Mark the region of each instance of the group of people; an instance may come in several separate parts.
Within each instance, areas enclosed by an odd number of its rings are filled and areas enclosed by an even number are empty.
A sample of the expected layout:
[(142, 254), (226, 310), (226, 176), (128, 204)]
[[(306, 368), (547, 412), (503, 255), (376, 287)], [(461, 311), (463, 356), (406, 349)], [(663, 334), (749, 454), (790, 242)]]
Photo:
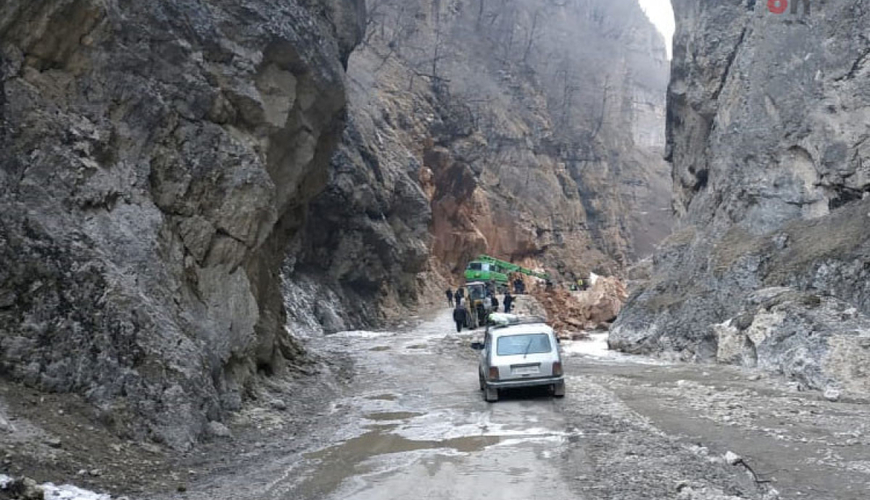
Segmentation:
[[(449, 307), (453, 308), (453, 319), (456, 324), (457, 332), (461, 332), (463, 328), (467, 323), (469, 313), (465, 303), (465, 288), (459, 287), (455, 292), (451, 289), (447, 289), (445, 293), (448, 301)], [(511, 313), (514, 298), (508, 289), (505, 293), (503, 301), (504, 313)], [(490, 301), (492, 312), (498, 312), (499, 302), (494, 293), (487, 291), (488, 298)]]
[(459, 307), (464, 299), (465, 290), (460, 286), (455, 292), (451, 289), (446, 289), (446, 296), (448, 301), (449, 307), (453, 308), (455, 303), (456, 307)]
[(587, 282), (581, 278), (582, 279), (577, 279), (576, 283), (572, 283), (570, 286), (570, 290), (573, 291), (586, 291), (589, 287)]

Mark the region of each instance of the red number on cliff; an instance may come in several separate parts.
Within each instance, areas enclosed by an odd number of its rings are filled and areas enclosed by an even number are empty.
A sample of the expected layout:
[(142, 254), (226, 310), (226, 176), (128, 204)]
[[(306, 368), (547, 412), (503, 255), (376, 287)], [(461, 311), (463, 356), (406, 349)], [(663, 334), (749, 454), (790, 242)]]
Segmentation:
[(788, 0), (768, 0), (768, 8), (771, 13), (778, 14), (783, 14), (787, 10), (788, 6)]

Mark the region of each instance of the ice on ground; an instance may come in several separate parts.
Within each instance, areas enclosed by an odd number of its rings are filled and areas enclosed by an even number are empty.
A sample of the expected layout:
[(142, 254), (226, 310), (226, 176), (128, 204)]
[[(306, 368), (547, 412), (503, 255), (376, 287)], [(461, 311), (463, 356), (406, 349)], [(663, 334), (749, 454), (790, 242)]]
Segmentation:
[(111, 496), (106, 494), (100, 494), (85, 490), (74, 486), (68, 485), (56, 486), (51, 483), (47, 483), (41, 486), (44, 490), (46, 500), (111, 500)]
[(617, 351), (609, 350), (607, 342), (609, 333), (606, 332), (602, 333), (591, 333), (588, 340), (562, 341), (562, 352), (569, 356), (582, 356), (603, 359), (610, 361), (643, 364), (649, 364), (662, 365), (667, 363), (644, 356), (632, 355), (628, 355)]
[(588, 340), (566, 341), (562, 341), (562, 349), (564, 353), (575, 355), (586, 355), (601, 358), (609, 358), (618, 353), (609, 350), (607, 343), (608, 333), (593, 333)]
[[(40, 486), (44, 492), (46, 500), (111, 500), (111, 496), (106, 494), (100, 494), (85, 490), (74, 486), (68, 485), (56, 486), (51, 483), (46, 483)], [(0, 474), (0, 490), (5, 490), (15, 480), (11, 477)]]
[(395, 336), (397, 332), (385, 331), (378, 331), (356, 330), (350, 331), (344, 331), (331, 334), (327, 335), (330, 337), (341, 337), (364, 338), (373, 338), (389, 336)]

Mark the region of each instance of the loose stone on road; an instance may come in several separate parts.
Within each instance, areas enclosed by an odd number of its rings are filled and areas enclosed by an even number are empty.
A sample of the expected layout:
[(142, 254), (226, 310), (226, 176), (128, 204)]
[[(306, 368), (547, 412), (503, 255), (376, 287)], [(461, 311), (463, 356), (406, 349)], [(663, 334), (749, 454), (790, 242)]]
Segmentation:
[(662, 434), (608, 391), (583, 377), (583, 350), (566, 344), (566, 354), (580, 353), (568, 361), (569, 395), (563, 401), (549, 397), (545, 391), (519, 391), (492, 405), (483, 401), (477, 388), (476, 355), (467, 345), (483, 336), (481, 331), (459, 335), (449, 332), (450, 320), (446, 313), (408, 333), (347, 332), (325, 340), (334, 353), (353, 356), (355, 373), (348, 397), (336, 403), (329, 422), (342, 422), (330, 444), (304, 454), (291, 495), (275, 498), (372, 500), (416, 498), (435, 499), (519, 499), (636, 498), (664, 498), (677, 495), (679, 481), (759, 497), (765, 492), (731, 467), (699, 458), (687, 447)]
[[(323, 359), (349, 358), (350, 381), (284, 455), (260, 454), (253, 465), (206, 479), (207, 489), (191, 488), (184, 498), (305, 500), (478, 499), (650, 499), (709, 500), (797, 498), (853, 500), (866, 499), (870, 480), (867, 405), (829, 402), (821, 395), (797, 392), (785, 382), (728, 367), (670, 364), (651, 359), (624, 356), (605, 350), (605, 335), (593, 335), (591, 341), (563, 342), (568, 393), (564, 399), (551, 398), (545, 391), (521, 391), (505, 394), (497, 404), (485, 403), (478, 389), (476, 353), (469, 348), (470, 341), (482, 339), (482, 330), (460, 334), (452, 332), (449, 310), (415, 328), (399, 332), (344, 332), (311, 341)], [(762, 475), (757, 482), (742, 464), (730, 465), (724, 456), (731, 450)]]

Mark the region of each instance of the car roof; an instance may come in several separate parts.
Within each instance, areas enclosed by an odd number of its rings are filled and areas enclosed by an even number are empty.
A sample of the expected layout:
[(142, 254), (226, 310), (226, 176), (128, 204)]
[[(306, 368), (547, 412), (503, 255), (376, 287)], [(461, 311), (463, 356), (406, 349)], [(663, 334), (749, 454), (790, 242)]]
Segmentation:
[(514, 335), (533, 334), (545, 334), (554, 335), (554, 330), (549, 326), (544, 323), (528, 323), (524, 324), (520, 324), (504, 326), (492, 329), (490, 333), (493, 337), (497, 337)]

